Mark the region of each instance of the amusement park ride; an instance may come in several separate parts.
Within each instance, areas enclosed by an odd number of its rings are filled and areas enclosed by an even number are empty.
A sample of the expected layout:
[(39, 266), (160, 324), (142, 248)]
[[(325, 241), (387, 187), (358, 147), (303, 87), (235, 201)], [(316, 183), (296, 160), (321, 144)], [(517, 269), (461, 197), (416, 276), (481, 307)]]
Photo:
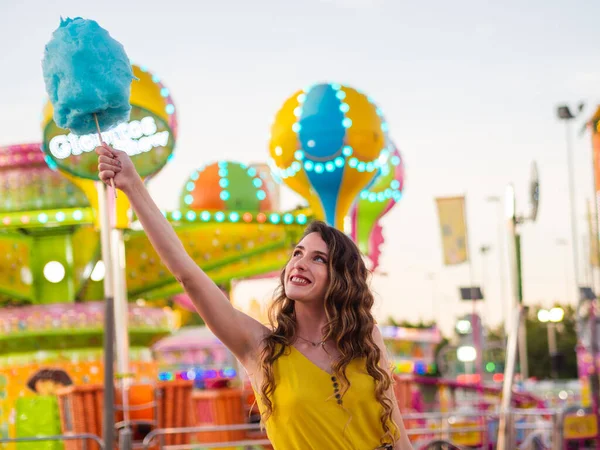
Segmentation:
[[(43, 111), (42, 142), (0, 147), (0, 300), (4, 306), (0, 311), (0, 432), (5, 438), (82, 431), (99, 431), (99, 427), (79, 429), (65, 410), (65, 397), (73, 404), (78, 391), (101, 385), (103, 374), (102, 352), (104, 337), (103, 280), (106, 270), (101, 257), (95, 147), (99, 144), (96, 135), (77, 136), (57, 126), (52, 117), (52, 106), (48, 103)], [(291, 96), (278, 113), (272, 129), (269, 164), (248, 165), (231, 161), (200, 162), (182, 185), (179, 210), (164, 212), (192, 258), (227, 292), (232, 281), (275, 274), (285, 263), (289, 251), (313, 216), (321, 217), (343, 229), (345, 219), (373, 269), (377, 267), (383, 236), (379, 219), (401, 198), (404, 180), (404, 166), (400, 154), (388, 138), (387, 125), (379, 108), (365, 95), (349, 87), (333, 84), (319, 84)], [(112, 226), (122, 237), (127, 307), (129, 375), (132, 386), (188, 380), (203, 388), (219, 381), (240, 379), (236, 364), (224, 347), (200, 329), (205, 338), (177, 339), (187, 307), (181, 288), (154, 252), (143, 231), (137, 230), (125, 195), (114, 198)], [(168, 88), (144, 67), (133, 66), (138, 81), (132, 84), (130, 121), (102, 134), (103, 141), (129, 152), (140, 174), (148, 180), (172, 158), (177, 136), (177, 114)], [(308, 208), (279, 212), (276, 202), (278, 188), (274, 179), (285, 183), (308, 200)], [(404, 370), (432, 371), (433, 341), (426, 344), (428, 361), (404, 362)]]
[[(43, 113), (42, 142), (0, 147), (0, 304), (0, 438), (18, 438), (89, 433), (102, 436), (103, 361), (104, 331), (103, 282), (106, 272), (101, 255), (96, 148), (99, 137), (92, 135), (77, 136), (56, 126), (52, 117), (52, 107), (48, 102)], [(373, 271), (377, 269), (384, 236), (380, 219), (402, 199), (406, 168), (398, 148), (391, 142), (385, 117), (370, 97), (348, 86), (324, 82), (294, 93), (277, 113), (271, 129), (268, 163), (248, 164), (231, 161), (200, 161), (181, 186), (180, 209), (164, 212), (191, 257), (227, 293), (233, 281), (274, 275), (284, 266), (290, 250), (310, 220), (318, 217), (347, 232), (357, 243)], [(204, 327), (184, 327), (190, 306), (180, 286), (159, 259), (145, 235), (136, 224), (124, 195), (118, 195), (108, 207), (114, 211), (111, 225), (118, 244), (124, 276), (127, 373), (129, 394), (117, 397), (114, 425), (132, 427), (135, 437), (165, 427), (243, 424), (253, 409), (248, 387), (233, 355)], [(484, 392), (488, 407), (499, 404), (500, 388), (480, 390), (439, 378), (434, 353), (442, 337), (436, 328), (421, 330), (382, 326), (382, 333), (397, 369), (397, 397), (404, 414), (422, 412), (431, 407), (451, 412), (462, 393)], [(102, 135), (105, 141), (130, 153), (138, 171), (147, 181), (172, 159), (178, 133), (177, 114), (169, 89), (145, 67), (133, 66), (138, 81), (132, 84), (130, 121)], [(237, 430), (168, 437), (168, 444), (254, 439), (261, 443), (265, 436)], [(289, 211), (279, 211), (277, 183), (283, 183), (306, 199), (308, 206)], [(479, 446), (488, 431), (454, 432), (454, 441)], [(17, 444), (19, 449), (61, 449), (64, 444), (48, 441)], [(407, 418), (407, 428), (421, 430), (414, 441), (428, 437), (424, 419)], [(537, 407), (538, 399), (526, 394), (515, 394), (513, 404)], [(63, 448), (81, 449), (81, 441), (66, 441)], [(259, 317), (260, 312), (250, 308), (246, 312)], [(180, 414), (187, 407), (193, 414)], [(116, 379), (116, 392), (122, 388)]]

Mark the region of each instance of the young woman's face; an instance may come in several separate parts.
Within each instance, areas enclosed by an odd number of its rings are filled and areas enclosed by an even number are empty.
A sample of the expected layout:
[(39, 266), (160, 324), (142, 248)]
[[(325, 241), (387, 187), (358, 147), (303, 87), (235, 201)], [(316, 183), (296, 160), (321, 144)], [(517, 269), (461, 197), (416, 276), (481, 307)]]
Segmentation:
[(286, 295), (289, 299), (301, 302), (323, 302), (329, 281), (328, 270), (328, 259), (329, 257), (328, 248), (326, 244), (318, 233), (314, 232), (309, 234), (303, 238), (293, 251), (291, 259), (286, 266), (285, 273), (284, 287)]

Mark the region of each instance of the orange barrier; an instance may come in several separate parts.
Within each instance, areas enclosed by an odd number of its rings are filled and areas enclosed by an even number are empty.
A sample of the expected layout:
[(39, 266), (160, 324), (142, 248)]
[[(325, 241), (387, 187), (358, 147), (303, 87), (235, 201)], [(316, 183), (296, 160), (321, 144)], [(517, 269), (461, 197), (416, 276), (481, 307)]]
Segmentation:
[[(193, 381), (183, 380), (176, 380), (174, 381), (161, 382), (157, 384), (156, 393), (158, 419), (157, 417), (158, 428), (187, 427), (195, 426), (194, 408), (192, 402), (192, 397)], [(164, 436), (165, 445), (181, 445), (190, 443), (190, 434), (174, 434)]]
[(393, 377), (394, 388), (394, 392), (396, 397), (397, 402), (401, 412), (406, 412), (412, 409), (412, 397), (411, 393), (412, 389), (412, 381), (407, 379), (402, 378), (395, 374)]
[[(129, 419), (136, 422), (145, 423), (155, 426), (156, 422), (156, 386), (152, 384), (134, 384), (128, 387), (128, 397)], [(117, 389), (115, 395), (115, 405), (117, 421), (124, 421), (122, 394), (120, 389)]]
[[(226, 388), (222, 389), (207, 390), (194, 392), (192, 396), (196, 422), (195, 426), (225, 425), (240, 424), (246, 423), (243, 415), (242, 390), (233, 388)], [(197, 433), (198, 442), (224, 442), (242, 440), (246, 438), (246, 430), (235, 430), (233, 431), (218, 431)]]
[[(130, 420), (140, 423), (148, 424), (150, 429), (178, 427), (189, 427), (195, 425), (195, 419), (192, 406), (192, 397), (193, 381), (178, 380), (169, 382), (160, 382), (156, 386), (149, 384), (132, 385), (129, 393)], [(103, 416), (103, 385), (78, 385), (61, 389), (57, 393), (61, 424), (61, 430), (64, 435), (71, 435), (81, 433), (89, 433), (102, 436), (103, 432), (102, 424)], [(164, 441), (166, 445), (181, 445), (190, 443), (190, 435), (186, 434), (165, 436)], [(83, 450), (84, 446), (81, 441), (65, 441), (65, 450)], [(123, 412), (117, 408), (121, 405), (121, 396), (117, 390), (115, 394), (117, 409), (115, 415), (116, 422), (123, 420)], [(99, 450), (98, 445), (94, 443), (87, 443), (87, 450)]]
[[(62, 433), (66, 435), (70, 435), (82, 433), (90, 433), (102, 437), (103, 386), (99, 385), (79, 385), (60, 389), (57, 394)], [(65, 450), (82, 450), (86, 448), (90, 450), (99, 450), (98, 444), (94, 442), (86, 442), (85, 444), (80, 440), (64, 441), (64, 446)]]

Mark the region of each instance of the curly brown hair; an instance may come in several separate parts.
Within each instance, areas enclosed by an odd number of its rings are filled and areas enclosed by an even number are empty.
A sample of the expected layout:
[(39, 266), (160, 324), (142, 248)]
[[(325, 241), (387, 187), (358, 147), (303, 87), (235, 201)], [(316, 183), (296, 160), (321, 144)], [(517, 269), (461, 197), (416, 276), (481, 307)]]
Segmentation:
[[(329, 284), (325, 295), (324, 304), (327, 322), (323, 329), (323, 342), (331, 339), (336, 343), (340, 356), (332, 365), (333, 374), (340, 382), (340, 393), (342, 397), (350, 385), (345, 373), (346, 368), (351, 361), (357, 358), (365, 358), (367, 372), (375, 381), (375, 397), (382, 407), (380, 419), (384, 433), (381, 442), (388, 436), (394, 441), (395, 437), (391, 429), (393, 404), (386, 394), (392, 383), (392, 379), (386, 370), (379, 365), (381, 352), (373, 337), (375, 321), (370, 310), (375, 302), (368, 285), (368, 270), (355, 243), (342, 232), (319, 221), (314, 221), (306, 229), (303, 236), (317, 232), (328, 246), (329, 254), (328, 262)], [(273, 405), (270, 398), (276, 388), (274, 380), (273, 364), (293, 342), (296, 330), (295, 302), (287, 297), (284, 289), (285, 267), (280, 276), (280, 282), (269, 310), (269, 319), (272, 331), (263, 338), (260, 356), (260, 362), (263, 379), (260, 389), (260, 395), (265, 409), (262, 415), (263, 423), (269, 418), (273, 410)]]

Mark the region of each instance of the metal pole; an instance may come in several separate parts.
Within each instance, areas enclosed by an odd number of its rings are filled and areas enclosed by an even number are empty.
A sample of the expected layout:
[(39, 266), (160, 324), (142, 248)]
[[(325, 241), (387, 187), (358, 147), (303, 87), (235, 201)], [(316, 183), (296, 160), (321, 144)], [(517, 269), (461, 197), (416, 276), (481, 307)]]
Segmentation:
[(117, 353), (116, 357), (117, 373), (120, 381), (122, 402), (124, 421), (124, 426), (119, 432), (119, 448), (122, 450), (130, 450), (132, 446), (132, 434), (129, 422), (130, 418), (129, 407), (129, 386), (131, 381), (129, 371), (129, 347), (128, 324), (128, 300), (125, 279), (125, 251), (123, 235), (123, 231), (115, 227), (112, 231), (111, 242), (115, 260), (113, 264), (115, 287), (115, 299), (114, 316)]
[(123, 231), (116, 228), (112, 230), (111, 242), (113, 246), (113, 253), (115, 260), (113, 264), (115, 285), (115, 324), (116, 330), (117, 364), (117, 368), (120, 377), (129, 374), (129, 347), (128, 324), (128, 301), (125, 280), (125, 251), (124, 246)]
[(563, 439), (564, 418), (563, 411), (558, 409), (553, 416), (552, 441), (552, 450), (562, 450), (564, 445)]
[[(477, 320), (476, 297), (476, 292), (474, 284), (473, 257), (474, 252), (469, 252), (469, 272), (471, 288), (471, 295), (470, 295), (472, 303), (472, 319), (471, 323), (473, 343), (476, 353), (475, 368), (474, 372), (479, 376), (479, 380), (478, 384), (481, 388), (483, 381), (482, 358), (482, 351), (479, 336), (480, 330), (479, 332), (480, 324)], [(468, 237), (468, 224), (466, 210), (466, 199), (465, 202), (465, 219), (466, 233)], [(478, 393), (482, 396), (482, 391)], [(468, 240), (467, 245), (468, 247)]]
[(490, 251), (491, 247), (483, 244), (480, 248), (481, 256), (482, 260), (481, 261), (481, 268), (482, 272), (481, 279), (481, 289), (483, 294), (482, 307), (482, 317), (489, 317), (489, 306), (486, 302), (486, 291), (485, 287), (486, 283), (486, 254)]
[[(594, 369), (590, 375), (590, 388), (592, 399), (591, 405), (592, 403), (593, 412), (596, 416), (597, 430), (600, 430), (600, 382), (597, 359), (598, 355), (598, 343), (596, 303), (596, 299), (590, 301), (589, 317), (591, 348), (592, 360), (593, 367)], [(600, 435), (596, 435), (596, 448), (600, 448)]]
[(548, 339), (549, 351), (551, 355), (556, 353), (557, 351), (556, 338), (556, 324), (553, 322), (548, 322), (548, 328), (547, 326), (548, 334)]
[(489, 196), (486, 201), (497, 203), (498, 237), (498, 257), (499, 271), (500, 293), (501, 319), (503, 324), (502, 329), (502, 340), (505, 342), (509, 327), (508, 321), (510, 317), (512, 309), (512, 305), (507, 297), (506, 286), (506, 276), (504, 235), (505, 231), (503, 204), (501, 197), (495, 196)]
[[(508, 248), (509, 262), (512, 292), (512, 302), (515, 308), (523, 306), (522, 283), (521, 252), (520, 237), (516, 227), (521, 219), (517, 216), (516, 198), (513, 184), (509, 184), (506, 189), (505, 196), (506, 218), (506, 224), (508, 235), (507, 244)], [(518, 336), (521, 371), (521, 375), (524, 379), (528, 377), (527, 352), (526, 343), (525, 324), (522, 322)], [(511, 330), (514, 330), (515, 324), (511, 324)]]
[(504, 342), (507, 334), (507, 322), (510, 315), (511, 309), (506, 293), (506, 270), (504, 262), (504, 234), (505, 230), (503, 218), (503, 206), (501, 201), (499, 199), (498, 204), (498, 256), (500, 280), (501, 309), (502, 313), (502, 319), (503, 325), (502, 329), (504, 333), (502, 337)]
[(570, 219), (571, 223), (572, 243), (575, 291), (575, 298), (577, 299), (579, 295), (578, 289), (579, 283), (579, 267), (578, 244), (579, 243), (576, 213), (575, 192), (575, 182), (573, 157), (570, 124), (570, 120), (566, 120), (565, 124), (567, 151), (567, 157), (568, 173), (569, 187)]
[[(524, 382), (528, 377), (527, 343), (526, 324), (527, 315), (525, 313), (524, 318), (520, 323), (519, 336), (519, 356), (521, 377)], [(523, 305), (522, 278), (521, 247), (521, 239), (519, 233), (515, 233), (516, 264), (517, 272), (517, 298), (519, 305)]]
[(547, 326), (548, 342), (549, 353), (550, 357), (551, 369), (551, 378), (556, 379), (558, 378), (557, 369), (554, 363), (553, 359), (557, 353), (556, 336), (556, 324), (553, 322), (548, 322)]
[(522, 305), (518, 305), (515, 311), (510, 332), (508, 337), (503, 385), (501, 401), (498, 435), (498, 450), (510, 450), (510, 431), (512, 427), (509, 426), (510, 420), (510, 415), (509, 415), (512, 397), (512, 390), (515, 370), (518, 336), (523, 314), (523, 309)]
[(113, 268), (111, 254), (110, 221), (108, 206), (108, 190), (106, 184), (97, 181), (96, 186), (98, 197), (98, 211), (100, 222), (101, 248), (102, 258), (105, 268), (105, 273), (103, 282), (105, 302), (104, 321), (104, 373), (103, 440), (107, 448), (112, 448), (115, 440), (114, 419), (114, 338), (115, 331), (114, 326), (114, 297)]

